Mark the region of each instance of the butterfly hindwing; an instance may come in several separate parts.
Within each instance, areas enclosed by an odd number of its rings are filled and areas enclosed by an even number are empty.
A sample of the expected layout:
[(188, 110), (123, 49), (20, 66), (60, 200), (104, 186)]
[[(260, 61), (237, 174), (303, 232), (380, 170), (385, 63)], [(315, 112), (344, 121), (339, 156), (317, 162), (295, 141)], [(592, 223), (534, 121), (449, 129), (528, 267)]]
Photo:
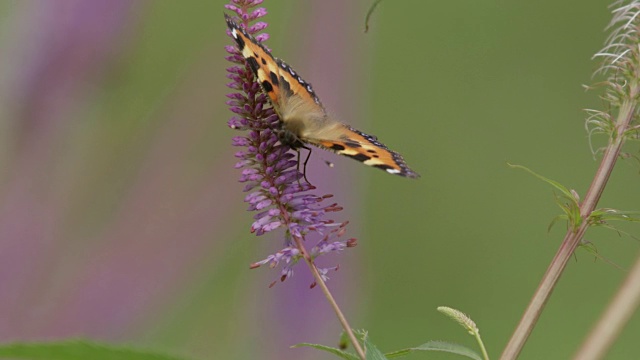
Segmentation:
[(367, 165), (379, 168), (389, 173), (416, 179), (419, 175), (409, 168), (401, 155), (389, 149), (376, 138), (330, 118), (309, 83), (304, 80), (288, 65), (283, 61), (273, 57), (268, 49), (225, 14), (225, 19), (242, 55), (256, 77), (261, 87), (268, 97), (282, 123), (284, 131), (296, 140), (290, 144), (293, 148), (308, 143), (357, 160)]
[(369, 135), (344, 124), (339, 124), (333, 131), (332, 136), (326, 136), (331, 139), (316, 139), (310, 138), (307, 142), (345, 156), (355, 159), (367, 165), (382, 169), (389, 173), (411, 178), (416, 178), (420, 176), (408, 167), (402, 156), (398, 153), (390, 149), (377, 140), (375, 136)]

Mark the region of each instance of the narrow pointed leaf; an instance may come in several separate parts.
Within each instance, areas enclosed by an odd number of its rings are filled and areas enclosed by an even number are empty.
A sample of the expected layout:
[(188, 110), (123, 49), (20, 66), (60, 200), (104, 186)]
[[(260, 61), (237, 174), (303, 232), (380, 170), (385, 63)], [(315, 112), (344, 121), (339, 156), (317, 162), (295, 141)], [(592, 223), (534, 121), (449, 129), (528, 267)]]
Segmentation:
[(375, 345), (370, 342), (366, 337), (363, 341), (364, 343), (365, 350), (366, 356), (366, 360), (387, 360), (387, 358), (383, 353), (379, 351)]
[(442, 341), (430, 341), (417, 347), (404, 349), (392, 352), (386, 354), (387, 358), (396, 358), (401, 357), (413, 352), (420, 351), (432, 351), (445, 352), (459, 355), (464, 356), (471, 359), (478, 360), (482, 360), (481, 356), (472, 350), (464, 346), (458, 344), (450, 343)]
[(346, 360), (359, 360), (359, 358), (355, 355), (336, 348), (318, 344), (304, 343), (298, 343), (300, 344), (293, 345), (292, 348), (305, 347), (310, 347), (330, 353), (339, 357)]
[(528, 172), (541, 180), (542, 180), (553, 186), (564, 194), (567, 198), (572, 199), (575, 201), (575, 199), (571, 193), (568, 189), (558, 182), (547, 178), (538, 174), (531, 170), (525, 167), (520, 165), (516, 165), (508, 164), (510, 167), (524, 170)]

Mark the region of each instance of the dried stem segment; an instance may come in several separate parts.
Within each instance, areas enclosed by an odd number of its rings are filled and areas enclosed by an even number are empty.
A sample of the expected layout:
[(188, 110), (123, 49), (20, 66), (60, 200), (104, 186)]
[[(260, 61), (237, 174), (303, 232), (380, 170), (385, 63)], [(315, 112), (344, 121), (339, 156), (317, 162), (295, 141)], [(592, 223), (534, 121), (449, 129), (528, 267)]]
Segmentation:
[(625, 6), (620, 0), (615, 5), (613, 20), (609, 26), (613, 30), (604, 48), (595, 56), (605, 59), (597, 73), (608, 74), (610, 78), (604, 83), (607, 87), (604, 98), (612, 109), (609, 113), (602, 112), (590, 117), (588, 123), (597, 127), (590, 133), (605, 133), (610, 137), (599, 167), (583, 201), (580, 205), (580, 216), (579, 223), (571, 224), (558, 251), (548, 268), (510, 340), (502, 353), (501, 360), (515, 359), (520, 353), (571, 256), (581, 241), (587, 229), (592, 223), (590, 217), (602, 194), (621, 151), (622, 146), (630, 132), (632, 122), (635, 118), (638, 108), (638, 97), (640, 90), (640, 50), (639, 46), (640, 2), (632, 1)]

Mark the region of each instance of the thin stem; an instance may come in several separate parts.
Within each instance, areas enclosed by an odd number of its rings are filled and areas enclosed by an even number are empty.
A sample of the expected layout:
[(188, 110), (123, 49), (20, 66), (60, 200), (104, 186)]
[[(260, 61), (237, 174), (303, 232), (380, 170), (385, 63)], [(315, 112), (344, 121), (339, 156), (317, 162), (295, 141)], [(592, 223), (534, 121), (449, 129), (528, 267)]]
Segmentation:
[(474, 335), (477, 341), (483, 355), (483, 359), (486, 360), (490, 360), (488, 353), (483, 342), (479, 333), (479, 331), (475, 331)]
[(588, 217), (595, 208), (602, 194), (619, 155), (624, 141), (623, 133), (628, 128), (637, 106), (636, 101), (639, 89), (637, 84), (632, 84), (628, 98), (633, 100), (625, 100), (621, 106), (616, 123), (616, 131), (611, 138), (599, 167), (580, 207), (580, 212), (582, 220), (579, 226), (574, 233), (572, 227), (568, 230), (558, 251), (549, 266), (519, 323), (501, 356), (501, 360), (508, 360), (517, 358), (532, 331), (564, 269), (570, 258), (582, 239), (589, 225)]
[[(297, 248), (299, 249), (302, 256), (309, 267), (312, 274), (315, 279), (317, 285), (319, 285), (322, 291), (336, 315), (343, 328), (350, 340), (360, 359), (365, 360), (365, 353), (357, 339), (352, 329), (333, 296), (323, 279), (314, 263), (313, 259), (309, 254), (304, 245), (303, 241), (300, 237), (292, 235)], [(283, 219), (287, 226), (291, 223), (288, 213), (283, 203), (278, 203)]]
[(352, 330), (352, 329), (323, 279), (318, 270), (313, 260), (306, 250), (302, 241), (299, 237), (293, 236), (294, 240), (299, 250), (300, 250), (316, 281), (335, 313), (353, 345), (359, 357), (363, 360), (365, 360), (365, 353)]
[(577, 360), (593, 360), (603, 358), (607, 351), (613, 343), (622, 329), (633, 314), (635, 310), (640, 304), (640, 257), (639, 257), (618, 292), (612, 300), (606, 310), (588, 336), (574, 357)]

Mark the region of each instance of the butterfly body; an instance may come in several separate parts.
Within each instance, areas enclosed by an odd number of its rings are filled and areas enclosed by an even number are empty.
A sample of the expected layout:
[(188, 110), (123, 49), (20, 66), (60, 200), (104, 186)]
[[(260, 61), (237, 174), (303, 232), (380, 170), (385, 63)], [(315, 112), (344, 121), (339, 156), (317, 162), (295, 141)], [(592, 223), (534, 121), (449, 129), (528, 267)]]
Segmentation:
[(408, 167), (401, 155), (391, 150), (377, 140), (375, 136), (369, 135), (333, 119), (326, 111), (309, 83), (304, 80), (288, 65), (283, 61), (274, 57), (263, 45), (225, 14), (226, 22), (239, 49), (270, 101), (281, 121), (282, 126), (280, 140), (292, 147), (297, 148), (309, 144), (355, 159), (367, 165), (383, 169), (389, 173), (416, 179), (419, 175)]

